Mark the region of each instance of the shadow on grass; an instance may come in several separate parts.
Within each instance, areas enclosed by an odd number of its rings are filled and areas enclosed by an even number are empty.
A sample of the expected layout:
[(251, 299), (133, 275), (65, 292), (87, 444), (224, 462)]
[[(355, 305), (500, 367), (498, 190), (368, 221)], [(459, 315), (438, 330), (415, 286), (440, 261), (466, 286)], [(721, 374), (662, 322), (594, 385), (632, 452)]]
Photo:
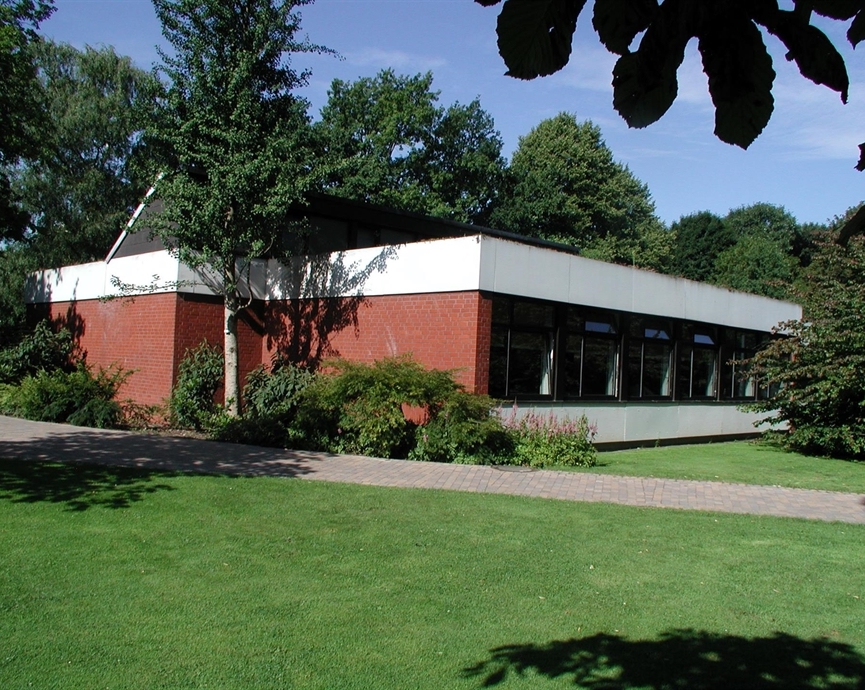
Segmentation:
[(177, 475), (169, 472), (158, 472), (142, 469), (48, 462), (31, 462), (0, 459), (0, 499), (18, 503), (48, 502), (65, 504), (69, 510), (81, 511), (98, 506), (117, 509), (126, 508), (150, 494), (164, 490), (174, 490), (171, 485), (155, 481)]
[(522, 676), (529, 672), (552, 679), (567, 679), (575, 686), (592, 690), (625, 690), (638, 688), (648, 690), (726, 690), (737, 689), (760, 690), (859, 690), (865, 687), (865, 658), (851, 645), (818, 638), (807, 640), (779, 632), (767, 637), (749, 638), (690, 630), (674, 630), (664, 633), (658, 640), (629, 640), (623, 637), (601, 633), (589, 637), (537, 644), (513, 644), (491, 649), (489, 658), (463, 670), (464, 677), (481, 679), (481, 687), (493, 687), (505, 681), (510, 674)]

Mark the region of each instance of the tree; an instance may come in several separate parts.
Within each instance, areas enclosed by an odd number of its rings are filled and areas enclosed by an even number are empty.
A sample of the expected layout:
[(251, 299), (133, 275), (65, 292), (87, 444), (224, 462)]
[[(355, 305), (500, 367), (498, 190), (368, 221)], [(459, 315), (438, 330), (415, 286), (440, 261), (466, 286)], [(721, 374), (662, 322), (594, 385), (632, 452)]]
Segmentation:
[(68, 45), (42, 41), (32, 47), (38, 80), (44, 95), (47, 125), (40, 138), (38, 157), (17, 169), (15, 176), (15, 188), (29, 217), (25, 234), (14, 239), (23, 240), (37, 253), (43, 266), (83, 262), (104, 257), (131, 212), (153, 180), (153, 172), (149, 167), (149, 151), (142, 134), (155, 109), (162, 87), (153, 75), (134, 66), (130, 58), (117, 55), (112, 48), (78, 50)]
[(797, 279), (801, 266), (807, 264), (810, 254), (810, 229), (800, 225), (794, 216), (781, 206), (764, 203), (758, 203), (730, 210), (723, 220), (723, 238), (734, 238), (734, 244), (728, 246), (717, 254), (710, 277), (711, 282), (744, 291), (781, 299), (790, 299), (792, 282)]
[(193, 266), (210, 268), (218, 274), (217, 288), (224, 298), (226, 410), (236, 416), (239, 406), (237, 323), (238, 313), (249, 304), (241, 289), (252, 258), (289, 251), (283, 236), (299, 228), (292, 223), (291, 206), (302, 202), (313, 181), (307, 103), (293, 92), (306, 83), (308, 74), (291, 68), (291, 54), (326, 50), (296, 37), (301, 21), (296, 9), (312, 0), (155, 0), (156, 12), (174, 54), (161, 53), (162, 71), (170, 80), (167, 97), (150, 133), (161, 155), (163, 176), (156, 187), (166, 209), (156, 220), (156, 231), (174, 248), (183, 262)]
[(790, 299), (793, 295), (793, 282), (797, 276), (798, 263), (778, 242), (769, 237), (756, 234), (742, 236), (736, 243), (718, 254), (715, 260), (710, 282), (737, 290), (779, 299)]
[(500, 206), (492, 214), (492, 225), (509, 231), (578, 246), (587, 257), (657, 268), (665, 262), (670, 250), (668, 233), (654, 215), (654, 206), (647, 187), (624, 166), (616, 162), (602, 138), (600, 129), (589, 121), (579, 123), (573, 114), (563, 113), (542, 122), (521, 139), (509, 165), (510, 184), (503, 193)]
[(721, 252), (735, 243), (736, 238), (728, 229), (721, 218), (707, 210), (684, 216), (672, 224), (670, 230), (675, 238), (671, 268), (673, 273), (695, 281), (709, 281), (713, 274), (716, 259)]
[(803, 305), (803, 319), (782, 324), (780, 330), (788, 336), (773, 341), (753, 358), (751, 371), (772, 394), (769, 398), (749, 405), (750, 409), (771, 413), (766, 421), (770, 423), (786, 423), (789, 429), (781, 436), (788, 447), (801, 452), (865, 460), (865, 329), (862, 322), (865, 311), (865, 238), (855, 236), (844, 248), (828, 237), (820, 246), (797, 293)]
[(70, 46), (39, 40), (29, 46), (41, 102), (43, 124), (28, 159), (19, 161), (9, 172), (20, 224), (3, 226), (0, 236), (5, 243), (0, 251), (0, 339), (13, 340), (25, 325), (25, 312), (20, 295), (27, 273), (41, 268), (88, 261), (104, 257), (153, 177), (145, 168), (148, 154), (140, 133), (160, 91), (158, 81), (148, 73), (134, 67), (128, 58), (117, 56), (111, 48), (77, 50)]
[(467, 105), (457, 103), (445, 108), (437, 105), (439, 93), (432, 90), (432, 74), (399, 77), (391, 70), (383, 70), (374, 78), (365, 78), (352, 82), (334, 80), (329, 91), (329, 98), (315, 127), (322, 148), (335, 165), (325, 187), (328, 192), (345, 197), (469, 223), (486, 224), (504, 173), (505, 162), (501, 155), (502, 141), (491, 118), (476, 99)]
[(51, 3), (43, 0), (0, 0), (0, 240), (11, 234), (19, 234), (26, 225), (27, 216), (18, 206), (17, 199), (11, 188), (8, 173), (23, 159), (35, 156), (39, 148), (38, 142), (45, 125), (43, 114), (41, 93), (29, 47), (39, 41), (36, 30), (40, 22), (48, 18), (54, 9)]

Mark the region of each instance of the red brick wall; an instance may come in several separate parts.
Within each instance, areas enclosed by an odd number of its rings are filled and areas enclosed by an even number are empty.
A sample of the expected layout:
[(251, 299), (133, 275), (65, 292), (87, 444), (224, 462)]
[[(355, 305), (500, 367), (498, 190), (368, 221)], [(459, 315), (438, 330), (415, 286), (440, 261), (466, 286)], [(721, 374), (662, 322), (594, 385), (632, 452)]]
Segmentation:
[[(204, 340), (213, 345), (224, 346), (224, 311), (222, 298), (216, 296), (179, 294), (177, 302), (177, 328), (175, 337), (174, 362), (173, 376), (176, 381), (179, 365), (188, 349), (197, 347)], [(254, 303), (251, 308), (242, 311), (238, 323), (238, 339), (240, 383), (242, 389), (247, 375), (250, 371), (261, 364), (262, 340), (264, 329), (261, 316), (264, 306), (260, 303)], [(216, 398), (220, 400), (224, 393), (220, 391)]]
[[(278, 349), (286, 352), (293, 361), (315, 364), (328, 357), (339, 356), (368, 363), (389, 356), (410, 353), (421, 363), (431, 368), (455, 370), (457, 379), (472, 391), (487, 392), (492, 302), (476, 292), (462, 292), (341, 299), (304, 300), (291, 303), (257, 303), (243, 312), (238, 325), (241, 378), (261, 363), (268, 363)], [(187, 349), (195, 347), (204, 341), (223, 346), (223, 310), (221, 298), (173, 293), (141, 296), (128, 300), (101, 302), (94, 300), (53, 304), (48, 308), (52, 319), (71, 328), (90, 365), (108, 366), (114, 363), (134, 371), (121, 394), (142, 404), (158, 404), (167, 399), (177, 375), (178, 367)]]
[(456, 370), (456, 378), (470, 390), (486, 392), (487, 387), (491, 309), (491, 303), (476, 292), (461, 292), (367, 297), (356, 299), (326, 299), (270, 304), (266, 315), (267, 335), (263, 343), (264, 359), (268, 360), (277, 349), (285, 351), (293, 361), (315, 364), (325, 357), (338, 356), (357, 361), (371, 362), (386, 357), (409, 353), (427, 367)]
[(479, 295), (478, 304), (477, 339), (475, 367), (475, 392), (485, 394), (489, 393), (489, 377), (492, 324), (492, 300)]
[(167, 397), (172, 385), (175, 362), (173, 340), (177, 295), (171, 293), (108, 301), (88, 300), (47, 305), (50, 319), (70, 329), (90, 365), (106, 367), (116, 363), (125, 369), (134, 371), (121, 391), (121, 397), (130, 398), (142, 404), (159, 404)]

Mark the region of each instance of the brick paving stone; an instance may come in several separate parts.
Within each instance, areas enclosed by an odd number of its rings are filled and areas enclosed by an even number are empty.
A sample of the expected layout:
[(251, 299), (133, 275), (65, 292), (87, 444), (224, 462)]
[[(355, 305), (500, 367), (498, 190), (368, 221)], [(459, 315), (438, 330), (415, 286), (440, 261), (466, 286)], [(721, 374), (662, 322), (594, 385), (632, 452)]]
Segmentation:
[(615, 503), (625, 505), (763, 515), (865, 524), (865, 495), (837, 492), (684, 480), (597, 475), (522, 468), (437, 464), (298, 451), (279, 450), (111, 430), (100, 430), (35, 422), (0, 416), (0, 458), (92, 463), (142, 467), (163, 470), (257, 476), (275, 476), (386, 487), (435, 489), (531, 496), (557, 500)]

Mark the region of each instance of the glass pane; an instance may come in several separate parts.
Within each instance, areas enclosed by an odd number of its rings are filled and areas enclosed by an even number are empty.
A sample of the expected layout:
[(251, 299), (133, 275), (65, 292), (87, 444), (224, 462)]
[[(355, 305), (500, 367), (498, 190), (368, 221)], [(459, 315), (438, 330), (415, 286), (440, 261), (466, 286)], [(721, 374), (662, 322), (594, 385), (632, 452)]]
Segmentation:
[(670, 396), (671, 392), (671, 348), (666, 345), (651, 343), (645, 343), (643, 357), (643, 372), (641, 393), (642, 397)]
[(568, 308), (566, 324), (569, 331), (583, 331), (585, 327), (584, 323), (585, 323), (583, 316), (576, 308)]
[(722, 393), (725, 398), (742, 399), (746, 399), (753, 398), (755, 394), (755, 385), (752, 378), (742, 378), (746, 373), (746, 367), (741, 362), (751, 354), (737, 350), (729, 360), (722, 364), (723, 378), (723, 388)]
[(357, 248), (373, 247), (378, 245), (378, 231), (367, 227), (358, 227), (356, 230), (356, 244)]
[(694, 350), (692, 384), (692, 397), (714, 397), (716, 389), (716, 353), (712, 350), (698, 348)]
[(490, 358), (489, 383), (489, 395), (493, 397), (502, 398), (507, 397), (507, 329), (494, 328), (492, 332)]
[(524, 302), (514, 302), (514, 325), (542, 327), (552, 327), (554, 318), (554, 306), (552, 305)]
[(571, 334), (567, 337), (565, 350), (562, 361), (563, 388), (560, 394), (569, 397), (576, 397), (580, 395), (580, 389), (582, 346), (583, 336)]
[(589, 332), (611, 334), (615, 334), (616, 332), (615, 324), (611, 321), (600, 320), (593, 317), (590, 318), (585, 321), (585, 330)]
[(755, 383), (753, 377), (750, 377), (743, 379), (738, 376), (742, 371), (737, 371), (737, 375), (734, 384), (734, 397), (739, 398), (754, 398), (755, 392)]
[(716, 329), (702, 325), (690, 323), (684, 323), (682, 326), (682, 340), (691, 343), (706, 345), (715, 345), (717, 342)]
[(501, 298), (493, 298), (492, 313), (492, 317), (493, 323), (509, 325), (510, 319), (509, 300)]
[(643, 346), (641, 342), (631, 342), (628, 351), (628, 398), (641, 398), (642, 355), (642, 350)]
[(631, 326), (630, 331), (632, 336), (639, 338), (670, 340), (672, 331), (669, 324), (665, 322), (640, 318), (636, 318), (631, 320)]
[(380, 241), (384, 246), (403, 244), (412, 242), (416, 240), (416, 236), (412, 233), (403, 231), (386, 228), (382, 228), (380, 231)]
[(736, 332), (735, 337), (735, 341), (737, 349), (750, 351), (756, 349), (757, 345), (757, 337), (754, 333)]
[(550, 395), (552, 391), (551, 373), (552, 369), (552, 336), (548, 334), (526, 333), (512, 332), (509, 367), (509, 378), (508, 395)]
[(582, 396), (616, 396), (617, 353), (618, 349), (616, 340), (586, 337), (584, 344), (582, 380)]
[(690, 347), (684, 346), (679, 349), (679, 360), (677, 364), (676, 374), (677, 382), (677, 397), (681, 399), (689, 399), (692, 395), (691, 389), (693, 358), (694, 349)]

